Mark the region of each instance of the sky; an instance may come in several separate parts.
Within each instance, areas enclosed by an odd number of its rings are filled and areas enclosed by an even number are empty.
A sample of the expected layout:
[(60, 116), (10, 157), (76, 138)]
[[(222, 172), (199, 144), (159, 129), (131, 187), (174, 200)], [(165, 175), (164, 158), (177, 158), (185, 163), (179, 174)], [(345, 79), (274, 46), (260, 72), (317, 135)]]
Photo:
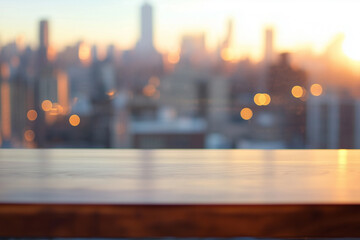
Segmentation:
[[(230, 0), (147, 0), (154, 8), (154, 26), (155, 46), (162, 52), (178, 52), (181, 36), (185, 34), (206, 33), (206, 42), (209, 49), (214, 49), (217, 44), (225, 36), (228, 18), (232, 18), (234, 22), (234, 50), (239, 54), (245, 56), (260, 57), (263, 50), (263, 43), (264, 27), (273, 26), (275, 33), (275, 48), (279, 51), (291, 51), (310, 48), (317, 52), (323, 51), (336, 34), (343, 33), (348, 42), (355, 43), (360, 42), (359, 26), (360, 20), (360, 1), (351, 0)], [(41, 19), (48, 19), (50, 23), (50, 41), (53, 46), (60, 49), (68, 45), (72, 45), (81, 39), (89, 43), (102, 46), (113, 44), (121, 49), (131, 49), (135, 44), (139, 35), (139, 27), (140, 7), (145, 0), (16, 0), (0, 0), (0, 44), (4, 44), (13, 40), (20, 35), (24, 37), (27, 44), (36, 47), (38, 43), (38, 24)]]

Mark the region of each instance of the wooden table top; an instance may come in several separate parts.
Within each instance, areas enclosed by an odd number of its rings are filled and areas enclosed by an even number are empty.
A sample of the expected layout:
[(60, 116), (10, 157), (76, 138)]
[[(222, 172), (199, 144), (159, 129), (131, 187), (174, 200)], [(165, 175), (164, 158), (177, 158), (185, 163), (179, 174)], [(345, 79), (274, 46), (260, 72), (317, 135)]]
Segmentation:
[(139, 237), (173, 236), (186, 237), (248, 236), (285, 237), (360, 237), (360, 150), (103, 150), (98, 149), (62, 150), (36, 150), (2, 149), (0, 153), (0, 236), (44, 237)]

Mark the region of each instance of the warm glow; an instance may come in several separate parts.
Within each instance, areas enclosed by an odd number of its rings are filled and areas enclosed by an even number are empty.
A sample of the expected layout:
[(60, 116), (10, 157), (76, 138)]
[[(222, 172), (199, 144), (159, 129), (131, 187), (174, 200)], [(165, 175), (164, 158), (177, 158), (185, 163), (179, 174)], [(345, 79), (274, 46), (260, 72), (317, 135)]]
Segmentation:
[(26, 130), (24, 134), (24, 139), (29, 142), (33, 141), (35, 137), (35, 135), (34, 131), (30, 130)]
[(304, 95), (304, 91), (302, 87), (300, 86), (294, 86), (291, 91), (292, 95), (296, 98), (300, 98)]
[(68, 112), (69, 104), (69, 83), (67, 74), (64, 72), (59, 72), (57, 76), (57, 87), (58, 87), (57, 91), (58, 95), (58, 99), (59, 105), (63, 108), (63, 112), (66, 113)]
[(64, 109), (61, 105), (57, 103), (53, 103), (52, 106), (52, 108), (48, 111), (49, 115), (54, 116), (56, 116), (60, 114), (64, 114)]
[(254, 97), (254, 103), (259, 106), (265, 106), (269, 104), (270, 104), (271, 100), (271, 98), (269, 94), (263, 93), (257, 93)]
[(252, 118), (253, 114), (252, 110), (249, 108), (243, 108), (240, 113), (241, 117), (245, 120), (250, 120)]
[(323, 90), (321, 85), (319, 84), (315, 84), (311, 85), (310, 91), (312, 95), (316, 96), (320, 96), (322, 94)]
[(10, 69), (8, 64), (2, 64), (1, 67), (0, 72), (1, 70), (1, 76), (4, 80), (5, 79), (9, 78), (10, 74)]
[(221, 58), (225, 61), (231, 61), (235, 60), (235, 56), (233, 50), (230, 49), (230, 48), (226, 48), (222, 50), (221, 53)]
[(143, 89), (143, 93), (144, 95), (149, 97), (153, 96), (156, 92), (156, 89), (153, 85), (149, 84), (150, 85), (146, 85)]
[(160, 81), (158, 77), (151, 77), (149, 80), (149, 84), (151, 84), (157, 87), (158, 86), (160, 85)]
[(110, 98), (113, 98), (115, 94), (115, 90), (113, 89), (111, 90), (106, 93)]
[(3, 135), (3, 139), (5, 140), (9, 140), (11, 136), (11, 113), (10, 94), (10, 89), (9, 82), (4, 80), (1, 86), (1, 127)]
[(56, 57), (57, 51), (56, 53), (56, 49), (52, 46), (49, 46), (47, 50), (47, 57), (49, 61), (54, 61)]
[(168, 55), (168, 59), (169, 63), (174, 64), (178, 63), (180, 59), (180, 57), (178, 53), (171, 53)]
[(50, 111), (52, 108), (52, 102), (49, 100), (44, 100), (41, 105), (41, 106), (44, 112), (45, 111)]
[(89, 63), (91, 55), (91, 50), (89, 46), (84, 43), (81, 43), (79, 47), (79, 51), (78, 53), (79, 59), (80, 59), (82, 63), (86, 64)]
[(338, 152), (338, 164), (342, 166), (346, 166), (347, 162), (347, 150), (345, 149), (339, 149)]
[(27, 112), (27, 116), (28, 120), (33, 121), (35, 121), (37, 118), (37, 112), (34, 110), (30, 110)]
[(78, 126), (80, 123), (80, 117), (78, 115), (74, 114), (75, 115), (71, 115), (69, 119), (69, 123), (73, 126)]
[(342, 49), (345, 54), (346, 55), (353, 60), (358, 61), (360, 61), (360, 44), (359, 46), (360, 38), (360, 34), (356, 34), (358, 33), (350, 35), (351, 34), (347, 34), (344, 40), (342, 47)]

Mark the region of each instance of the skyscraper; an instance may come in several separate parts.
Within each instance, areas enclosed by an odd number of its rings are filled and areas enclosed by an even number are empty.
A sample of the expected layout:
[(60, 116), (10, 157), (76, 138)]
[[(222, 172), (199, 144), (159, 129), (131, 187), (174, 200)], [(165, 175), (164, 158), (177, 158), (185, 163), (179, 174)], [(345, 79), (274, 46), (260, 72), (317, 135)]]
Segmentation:
[(273, 31), (271, 28), (267, 28), (265, 31), (265, 46), (264, 57), (265, 65), (269, 66), (270, 65), (272, 64), (273, 58)]
[(224, 49), (230, 47), (231, 43), (232, 45), (233, 38), (232, 40), (233, 36), (233, 21), (234, 20), (230, 19), (229, 18), (227, 26), (227, 30), (225, 38), (223, 42), (222, 47)]
[(138, 42), (138, 47), (142, 50), (153, 50), (153, 12), (152, 7), (149, 3), (144, 3), (141, 7), (141, 15), (140, 38)]
[(47, 53), (49, 45), (49, 25), (47, 20), (41, 20), (39, 26), (39, 50), (38, 48), (39, 54), (38, 58), (39, 56), (38, 62), (39, 68), (43, 68), (47, 63)]
[(41, 20), (40, 23), (39, 40), (39, 47), (42, 48), (47, 48), (49, 44), (49, 34), (48, 21), (46, 20)]
[(265, 29), (264, 42), (264, 52), (263, 67), (261, 75), (259, 79), (258, 85), (257, 87), (258, 91), (266, 92), (268, 89), (269, 73), (269, 69), (273, 63), (274, 58), (273, 43), (273, 29), (271, 28), (267, 28)]

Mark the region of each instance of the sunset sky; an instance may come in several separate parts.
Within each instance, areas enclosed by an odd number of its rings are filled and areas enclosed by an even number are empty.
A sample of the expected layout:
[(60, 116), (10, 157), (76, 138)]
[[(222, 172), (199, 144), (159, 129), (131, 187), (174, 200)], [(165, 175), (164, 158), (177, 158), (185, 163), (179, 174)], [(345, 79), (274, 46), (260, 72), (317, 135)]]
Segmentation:
[[(275, 30), (275, 45), (277, 50), (294, 50), (311, 47), (315, 52), (321, 52), (335, 35), (341, 33), (345, 34), (347, 49), (354, 49), (360, 60), (360, 13), (360, 1), (352, 0), (275, 0), (174, 0), (148, 0), (154, 8), (155, 38), (156, 47), (162, 52), (177, 51), (181, 36), (185, 33), (194, 33), (205, 32), (207, 37), (207, 46), (212, 50), (224, 36), (228, 19), (233, 17), (234, 23), (234, 31), (235, 51), (242, 55), (249, 55), (258, 59), (262, 51), (263, 31), (265, 26), (273, 26)], [(91, 44), (97, 44), (101, 45), (114, 44), (123, 50), (133, 47), (138, 37), (139, 27), (139, 9), (144, 0), (54, 0), (50, 1), (42, 0), (0, 0), (0, 43), (4, 44), (15, 39), (19, 35), (24, 36), (26, 42), (36, 47), (38, 34), (38, 20), (45, 18), (50, 21), (50, 38), (51, 44), (60, 49), (67, 45), (71, 45), (82, 39)]]

